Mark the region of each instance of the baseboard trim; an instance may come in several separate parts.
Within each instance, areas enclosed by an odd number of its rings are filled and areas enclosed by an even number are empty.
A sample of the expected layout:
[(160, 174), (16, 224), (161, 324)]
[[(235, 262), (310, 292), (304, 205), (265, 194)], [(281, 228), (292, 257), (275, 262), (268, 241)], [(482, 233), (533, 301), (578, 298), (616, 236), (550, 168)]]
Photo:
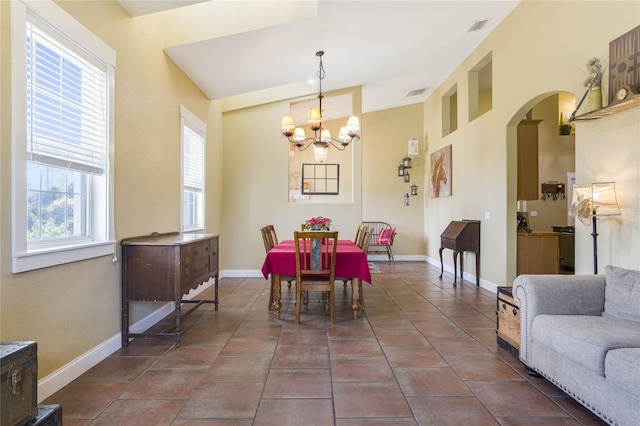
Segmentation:
[[(480, 287), (490, 291), (497, 294), (498, 285), (484, 279), (480, 278), (479, 283)], [(463, 276), (465, 280), (472, 282), (476, 282), (476, 276), (471, 274), (465, 271)], [(441, 266), (440, 260), (428, 257), (426, 261), (430, 264), (436, 266), (440, 268)], [(444, 271), (452, 274), (454, 273), (454, 269), (452, 265), (444, 264)]]
[[(122, 334), (119, 332), (68, 363), (42, 379), (38, 381), (38, 389), (37, 394), (39, 403), (54, 394), (116, 351), (121, 348)], [(174, 303), (169, 302), (130, 326), (131, 333), (140, 333), (152, 326), (174, 311)], [(214, 285), (214, 280), (210, 280), (196, 289), (192, 289), (189, 294), (185, 295), (183, 299), (191, 299), (203, 291)]]

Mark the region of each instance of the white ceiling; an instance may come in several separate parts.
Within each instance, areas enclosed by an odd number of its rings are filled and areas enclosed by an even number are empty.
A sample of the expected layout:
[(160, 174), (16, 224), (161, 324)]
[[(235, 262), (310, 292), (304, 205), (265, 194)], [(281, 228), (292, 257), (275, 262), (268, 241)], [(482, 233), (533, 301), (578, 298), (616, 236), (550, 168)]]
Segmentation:
[[(419, 1), (319, 0), (313, 18), (295, 20), (261, 28), (175, 44), (165, 48), (166, 52), (210, 99), (219, 99), (282, 86), (300, 84), (314, 78), (318, 70), (317, 50), (326, 51), (323, 60), (326, 76), (323, 82), (323, 91), (362, 85), (363, 112), (370, 112), (424, 101), (517, 5), (520, 1)], [(153, 13), (172, 13), (171, 24), (192, 30), (189, 22), (177, 22), (175, 10), (188, 12), (189, 8), (202, 8), (204, 1), (120, 0), (119, 2), (134, 18)], [(251, 13), (265, 13), (284, 2), (264, 1), (243, 1), (244, 7), (250, 4)], [(468, 32), (475, 21), (489, 20), (480, 31)], [(242, 18), (231, 14), (221, 18), (230, 25)], [(219, 10), (222, 3), (234, 4), (235, 0), (212, 0)], [(423, 94), (407, 97), (408, 92), (426, 88)], [(317, 91), (317, 84), (306, 83), (308, 92)], [(203, 33), (213, 33), (216, 28), (206, 28)]]

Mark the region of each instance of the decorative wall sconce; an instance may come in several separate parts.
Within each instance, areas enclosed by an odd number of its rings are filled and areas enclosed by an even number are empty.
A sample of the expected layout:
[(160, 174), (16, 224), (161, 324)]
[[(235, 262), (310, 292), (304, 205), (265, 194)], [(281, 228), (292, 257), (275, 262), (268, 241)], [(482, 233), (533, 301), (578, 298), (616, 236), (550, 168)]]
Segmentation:
[(410, 181), (410, 175), (408, 171), (405, 171), (404, 174), (404, 181), (405, 183), (409, 183)]
[(402, 161), (402, 165), (405, 169), (409, 169), (411, 168), (412, 160), (407, 156), (405, 157), (404, 157)]
[(410, 204), (410, 198), (408, 193), (407, 192), (404, 196), (404, 206), (409, 206)]
[(417, 189), (418, 191), (418, 186), (414, 183), (410, 188), (412, 197), (413, 196), (417, 196), (418, 194)]
[(401, 163), (398, 167), (398, 176), (401, 177), (405, 175), (405, 169)]

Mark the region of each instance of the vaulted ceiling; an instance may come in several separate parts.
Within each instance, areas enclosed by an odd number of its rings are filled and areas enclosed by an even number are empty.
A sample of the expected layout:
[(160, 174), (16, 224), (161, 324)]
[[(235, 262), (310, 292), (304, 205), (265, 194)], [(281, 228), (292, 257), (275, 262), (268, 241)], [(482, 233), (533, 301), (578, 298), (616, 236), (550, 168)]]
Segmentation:
[[(323, 82), (323, 91), (362, 85), (363, 112), (375, 111), (424, 101), (517, 5), (519, 1), (338, 1), (320, 0), (298, 1), (250, 1), (216, 0), (205, 1), (119, 0), (120, 4), (136, 19), (142, 19), (151, 14), (162, 14), (166, 26), (165, 51), (210, 99), (219, 99), (279, 88), (290, 97), (307, 95), (317, 91), (318, 50), (326, 51), (323, 60), (326, 76)], [(485, 25), (476, 31), (469, 30), (484, 21)]]

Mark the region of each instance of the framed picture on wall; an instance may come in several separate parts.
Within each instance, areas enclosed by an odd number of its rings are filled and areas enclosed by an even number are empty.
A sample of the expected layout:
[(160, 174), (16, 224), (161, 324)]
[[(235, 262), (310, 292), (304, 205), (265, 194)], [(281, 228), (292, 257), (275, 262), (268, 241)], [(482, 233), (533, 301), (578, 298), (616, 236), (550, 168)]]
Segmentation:
[(431, 186), (430, 197), (435, 198), (451, 196), (452, 194), (451, 188), (452, 170), (452, 145), (449, 145), (431, 154)]

